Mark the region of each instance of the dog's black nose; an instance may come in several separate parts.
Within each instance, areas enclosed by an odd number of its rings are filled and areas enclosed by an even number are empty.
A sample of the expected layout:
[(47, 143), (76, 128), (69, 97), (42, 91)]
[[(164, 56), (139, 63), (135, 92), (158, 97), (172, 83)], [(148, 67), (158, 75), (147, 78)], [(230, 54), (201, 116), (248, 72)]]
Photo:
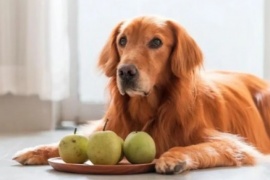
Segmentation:
[(130, 64), (126, 64), (126, 65), (121, 66), (118, 71), (118, 74), (121, 79), (126, 80), (132, 80), (136, 77), (138, 73), (136, 67), (134, 65)]

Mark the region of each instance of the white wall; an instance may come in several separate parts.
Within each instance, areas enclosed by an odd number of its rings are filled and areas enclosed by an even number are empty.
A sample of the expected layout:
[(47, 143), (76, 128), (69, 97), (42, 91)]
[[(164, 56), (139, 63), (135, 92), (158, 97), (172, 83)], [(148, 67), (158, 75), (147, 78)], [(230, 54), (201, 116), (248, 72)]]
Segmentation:
[(264, 68), (264, 0), (228, 0), (224, 1), (220, 0), (175, 0), (171, 1), (165, 0), (139, 0), (135, 1), (117, 0), (104, 0), (94, 1), (80, 0), (78, 5), (79, 9), (79, 57), (80, 63), (79, 67), (80, 71), (79, 78), (81, 100), (85, 102), (97, 103), (105, 100), (104, 94), (105, 80), (97, 73), (96, 64), (98, 55), (110, 32), (116, 23), (124, 19), (140, 15), (149, 14), (154, 14), (172, 18), (176, 20), (183, 25), (199, 44), (203, 51), (205, 56), (205, 69), (218, 69), (249, 72), (257, 75), (263, 78)]
[(269, 0), (265, 0), (265, 5), (264, 10), (265, 14), (264, 18), (265, 17), (264, 23), (265, 21), (265, 29), (264, 33), (265, 37), (265, 43), (264, 52), (265, 57), (264, 72), (264, 77), (268, 80), (270, 81), (270, 2)]

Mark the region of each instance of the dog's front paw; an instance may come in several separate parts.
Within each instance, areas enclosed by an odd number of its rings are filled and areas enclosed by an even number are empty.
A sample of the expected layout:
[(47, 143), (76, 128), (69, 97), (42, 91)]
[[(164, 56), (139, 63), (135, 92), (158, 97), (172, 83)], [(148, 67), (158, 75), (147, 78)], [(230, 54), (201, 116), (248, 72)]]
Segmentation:
[(52, 157), (57, 157), (59, 156), (58, 149), (58, 144), (52, 144), (48, 145), (43, 145), (35, 147), (23, 149), (24, 150), (19, 151), (13, 156), (13, 160), (17, 161), (18, 162), (23, 165), (44, 165), (48, 164), (48, 162), (47, 160)]
[(187, 170), (187, 162), (184, 160), (173, 157), (168, 156), (164, 155), (163, 155), (156, 161), (156, 165), (155, 166), (156, 172), (163, 174), (177, 174), (181, 173), (186, 170)]

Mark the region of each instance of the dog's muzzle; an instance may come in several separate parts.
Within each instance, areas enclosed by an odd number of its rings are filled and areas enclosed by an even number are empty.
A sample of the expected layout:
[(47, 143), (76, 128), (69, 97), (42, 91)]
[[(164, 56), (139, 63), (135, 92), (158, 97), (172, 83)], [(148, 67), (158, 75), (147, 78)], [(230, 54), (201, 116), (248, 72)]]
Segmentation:
[(138, 73), (137, 69), (134, 65), (130, 64), (124, 64), (126, 65), (122, 65), (118, 70), (118, 75), (121, 79), (122, 81), (127, 82), (134, 81), (138, 75)]
[(132, 64), (125, 64), (119, 67), (117, 72), (120, 84), (122, 90), (133, 90), (137, 88), (137, 82), (139, 74), (137, 68)]
[(130, 64), (125, 64), (121, 66), (118, 70), (118, 75), (122, 82), (125, 83), (130, 83), (136, 80), (138, 76), (138, 72), (136, 67), (134, 65)]

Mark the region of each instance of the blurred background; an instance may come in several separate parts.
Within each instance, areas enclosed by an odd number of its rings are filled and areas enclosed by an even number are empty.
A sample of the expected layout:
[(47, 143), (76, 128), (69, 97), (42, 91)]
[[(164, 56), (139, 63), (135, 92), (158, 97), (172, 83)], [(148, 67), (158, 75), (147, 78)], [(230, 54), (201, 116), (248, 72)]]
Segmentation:
[(184, 26), (190, 34), (197, 42), (204, 53), (205, 61), (204, 70), (210, 70), (217, 69), (246, 72), (254, 74), (262, 78), (270, 80), (270, 0), (169, 0), (136, 0), (130, 1), (120, 0), (0, 0), (0, 132), (51, 130), (73, 126), (87, 121), (101, 118), (105, 110), (107, 97), (106, 86), (107, 80), (97, 68), (96, 63), (99, 54), (112, 29), (119, 21), (141, 15), (158, 15), (174, 19)]

